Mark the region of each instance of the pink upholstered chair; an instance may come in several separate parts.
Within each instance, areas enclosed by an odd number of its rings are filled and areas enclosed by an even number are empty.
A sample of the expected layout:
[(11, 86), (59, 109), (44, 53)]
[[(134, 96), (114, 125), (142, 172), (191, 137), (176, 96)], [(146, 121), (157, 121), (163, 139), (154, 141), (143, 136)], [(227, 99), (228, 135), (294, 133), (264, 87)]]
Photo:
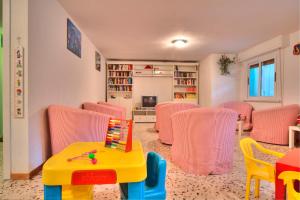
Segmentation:
[(122, 119), (126, 119), (126, 112), (126, 108), (122, 106), (110, 103), (101, 101), (100, 101), (98, 102), (97, 103), (97, 104), (110, 106), (118, 109), (122, 111), (122, 116), (125, 116), (125, 118)]
[(48, 107), (48, 111), (50, 131), (52, 151), (52, 154), (56, 154), (72, 143), (80, 141), (104, 141), (106, 133), (110, 117), (113, 116), (102, 114), (95, 112), (85, 110), (63, 106), (56, 105), (52, 105)]
[(114, 118), (121, 119), (126, 119), (126, 116), (124, 110), (118, 107), (102, 104), (98, 104), (87, 102), (85, 103), (83, 103), (83, 109), (92, 111), (104, 114), (106, 114), (114, 116)]
[(160, 119), (159, 126), (159, 139), (160, 139), (162, 143), (168, 144), (172, 144), (173, 143), (172, 128), (171, 115), (177, 112), (190, 109), (196, 108), (200, 107), (198, 105), (187, 103), (169, 103), (171, 104), (162, 105), (160, 108), (160, 116), (159, 121)]
[(156, 131), (159, 131), (159, 125), (161, 121), (160, 110), (161, 106), (173, 103), (175, 102), (169, 101), (167, 102), (163, 102), (159, 103), (155, 106), (156, 120), (155, 127), (154, 127)]
[(172, 116), (173, 138), (173, 144), (171, 148), (171, 158), (173, 162), (185, 171), (199, 175), (220, 174), (227, 173), (232, 169), (233, 163), (233, 157), (235, 137), (235, 131), (238, 114), (233, 110), (222, 108), (199, 108), (178, 112)]
[(253, 106), (250, 104), (245, 102), (231, 101), (232, 102), (227, 102), (220, 105), (220, 107), (231, 109), (237, 112), (240, 116), (242, 120), (244, 120), (243, 126), (243, 130), (250, 130), (252, 127), (251, 119), (252, 117)]
[(293, 104), (295, 105), (291, 105), (285, 106), (269, 109), (257, 111), (253, 112), (252, 116), (253, 128), (250, 135), (252, 138), (258, 141), (275, 144), (286, 145), (288, 144), (288, 127), (296, 124), (297, 115), (299, 114), (299, 105)]

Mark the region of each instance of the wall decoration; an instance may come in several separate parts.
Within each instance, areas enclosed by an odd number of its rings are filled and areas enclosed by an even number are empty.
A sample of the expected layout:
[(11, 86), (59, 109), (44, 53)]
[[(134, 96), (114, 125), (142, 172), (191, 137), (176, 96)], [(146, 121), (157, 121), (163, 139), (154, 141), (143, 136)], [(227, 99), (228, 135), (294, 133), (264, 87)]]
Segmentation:
[(224, 54), (223, 54), (218, 61), (217, 64), (219, 64), (220, 67), (219, 68), (221, 72), (221, 75), (229, 75), (230, 73), (228, 67), (231, 64), (236, 63), (236, 58), (231, 59), (227, 56)]
[(14, 114), (15, 118), (24, 118), (24, 51), (23, 47), (19, 45), (15, 50), (15, 56), (14, 83)]
[(300, 55), (300, 43), (299, 43), (295, 45), (294, 44), (293, 53), (295, 55)]
[(96, 50), (95, 55), (95, 64), (96, 70), (101, 71), (101, 56)]
[(70, 19), (67, 19), (67, 48), (76, 55), (81, 58), (81, 34), (79, 30), (76, 27), (71, 21)]

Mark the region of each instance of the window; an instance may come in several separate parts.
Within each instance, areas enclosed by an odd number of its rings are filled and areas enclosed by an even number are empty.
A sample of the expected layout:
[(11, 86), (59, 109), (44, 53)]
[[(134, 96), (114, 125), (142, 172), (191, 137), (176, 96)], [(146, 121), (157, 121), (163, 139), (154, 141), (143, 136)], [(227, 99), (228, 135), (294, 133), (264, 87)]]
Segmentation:
[(279, 73), (279, 64), (280, 66), (279, 57), (279, 53), (278, 51), (271, 53), (266, 55), (258, 57), (247, 63), (248, 69), (248, 100), (255, 100), (260, 101), (258, 100), (269, 101), (280, 101), (280, 83), (277, 84), (277, 80)]

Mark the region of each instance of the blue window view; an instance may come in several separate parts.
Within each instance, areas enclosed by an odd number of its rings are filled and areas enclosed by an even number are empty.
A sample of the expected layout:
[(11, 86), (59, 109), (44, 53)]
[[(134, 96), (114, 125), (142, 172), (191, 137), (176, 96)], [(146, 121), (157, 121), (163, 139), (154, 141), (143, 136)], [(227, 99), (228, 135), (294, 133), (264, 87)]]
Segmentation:
[(264, 96), (269, 97), (274, 96), (275, 70), (275, 66), (274, 59), (273, 59), (266, 61), (262, 62), (261, 71), (261, 96)]
[(259, 74), (260, 76), (259, 69), (259, 65), (257, 64), (253, 65), (250, 66), (249, 75), (249, 96), (253, 97), (258, 96), (259, 96)]

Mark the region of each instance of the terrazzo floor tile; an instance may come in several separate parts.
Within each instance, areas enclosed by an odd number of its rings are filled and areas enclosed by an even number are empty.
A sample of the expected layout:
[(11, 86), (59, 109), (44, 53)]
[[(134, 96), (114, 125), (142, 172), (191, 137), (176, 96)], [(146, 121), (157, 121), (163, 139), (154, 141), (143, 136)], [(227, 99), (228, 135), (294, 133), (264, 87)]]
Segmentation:
[[(186, 173), (176, 166), (170, 161), (170, 146), (161, 144), (158, 139), (158, 135), (153, 128), (153, 124), (148, 123), (146, 124), (135, 124), (134, 129), (134, 137), (142, 142), (145, 154), (150, 151), (155, 151), (161, 154), (167, 161), (167, 175), (166, 179), (167, 199), (206, 200), (233, 200), (244, 199), (246, 174), (244, 167), (244, 161), (243, 156), (239, 148), (238, 139), (236, 135), (236, 141), (234, 155), (233, 169), (230, 173), (222, 175), (196, 176), (192, 174)], [(43, 186), (41, 182), (41, 173), (31, 180), (21, 181), (1, 181), (0, 186), (0, 199), (7, 200), (34, 200), (43, 199)], [(94, 187), (94, 200), (109, 200), (120, 199), (119, 189), (117, 185), (98, 185)], [(260, 200), (269, 200), (274, 199), (274, 185), (270, 183), (262, 181), (260, 191)], [(268, 144), (261, 144), (270, 149), (285, 153), (288, 151), (288, 147)], [(258, 158), (265, 160), (275, 164), (276, 158), (259, 154), (257, 154)], [(2, 152), (0, 152), (0, 168), (2, 173)], [(253, 194), (250, 198), (254, 199)], [(243, 137), (248, 136), (245, 133)], [(2, 142), (0, 146), (2, 150)], [(2, 178), (1, 173), (0, 178)]]

